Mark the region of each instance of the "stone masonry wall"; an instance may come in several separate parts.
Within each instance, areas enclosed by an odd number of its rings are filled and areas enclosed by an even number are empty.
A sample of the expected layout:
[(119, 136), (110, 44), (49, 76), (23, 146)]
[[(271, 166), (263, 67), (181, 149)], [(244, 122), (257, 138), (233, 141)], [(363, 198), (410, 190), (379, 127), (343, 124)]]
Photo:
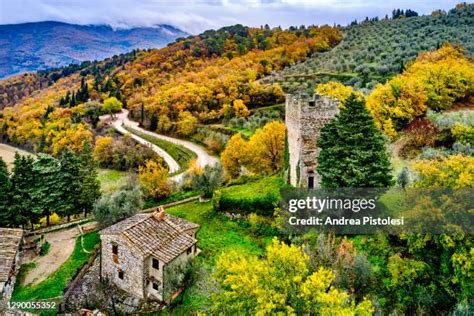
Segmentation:
[(316, 145), (322, 128), (333, 119), (339, 110), (338, 101), (331, 101), (329, 98), (316, 94), (311, 97), (304, 95), (287, 95), (286, 100), (286, 122), (288, 137), (288, 144), (290, 160), (290, 183), (295, 186), (307, 187), (308, 179), (308, 173), (313, 171), (315, 180), (314, 181), (315, 187), (319, 187), (320, 178), (316, 171), (317, 165), (317, 158), (319, 154), (319, 150)]
[(300, 104), (297, 99), (290, 95), (286, 95), (285, 114), (285, 123), (287, 132), (289, 159), (290, 171), (289, 169), (290, 177), (290, 183), (294, 186), (296, 186), (298, 181), (297, 178), (297, 166), (299, 162), (300, 158)]
[[(130, 249), (125, 241), (118, 235), (101, 235), (101, 258), (102, 262), (101, 273), (102, 277), (106, 277), (118, 287), (141, 299), (144, 299), (144, 260), (140, 255)], [(113, 242), (118, 245), (118, 263), (115, 263), (113, 259), (112, 246)], [(124, 277), (122, 281), (118, 276), (118, 272), (120, 268), (124, 273)]]

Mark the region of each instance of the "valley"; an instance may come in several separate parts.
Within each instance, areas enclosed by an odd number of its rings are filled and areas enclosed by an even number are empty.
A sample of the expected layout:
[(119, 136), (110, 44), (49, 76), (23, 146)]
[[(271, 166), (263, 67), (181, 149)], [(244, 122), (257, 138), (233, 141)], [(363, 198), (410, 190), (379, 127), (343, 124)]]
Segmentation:
[[(100, 60), (137, 49), (159, 48), (176, 39), (188, 34), (169, 25), (156, 25), (155, 27), (141, 28), (114, 29), (106, 25), (79, 25), (50, 21), (35, 23), (28, 23), (12, 25), (0, 25), (0, 78), (4, 78), (15, 74), (61, 67), (71, 64), (79, 64), (85, 61)], [(32, 39), (30, 35), (32, 31), (36, 34)]]

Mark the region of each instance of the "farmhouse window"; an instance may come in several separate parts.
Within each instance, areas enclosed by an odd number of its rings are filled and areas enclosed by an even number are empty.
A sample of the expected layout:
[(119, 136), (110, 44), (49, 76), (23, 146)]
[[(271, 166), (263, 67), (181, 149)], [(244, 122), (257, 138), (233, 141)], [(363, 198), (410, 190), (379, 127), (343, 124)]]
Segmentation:
[(159, 260), (155, 258), (152, 258), (152, 267), (157, 270), (159, 270)]
[(112, 245), (113, 261), (113, 262), (118, 263), (118, 245), (114, 244)]

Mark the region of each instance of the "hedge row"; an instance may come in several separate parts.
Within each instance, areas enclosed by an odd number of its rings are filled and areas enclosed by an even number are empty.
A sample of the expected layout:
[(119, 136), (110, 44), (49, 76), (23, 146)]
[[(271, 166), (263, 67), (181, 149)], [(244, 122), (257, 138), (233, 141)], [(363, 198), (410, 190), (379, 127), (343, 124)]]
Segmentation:
[(279, 191), (283, 184), (282, 178), (270, 177), (258, 181), (229, 187), (215, 192), (213, 198), (213, 203), (215, 211), (238, 213), (244, 215), (252, 213), (264, 216), (272, 216), (276, 207), (281, 199), (280, 193)]

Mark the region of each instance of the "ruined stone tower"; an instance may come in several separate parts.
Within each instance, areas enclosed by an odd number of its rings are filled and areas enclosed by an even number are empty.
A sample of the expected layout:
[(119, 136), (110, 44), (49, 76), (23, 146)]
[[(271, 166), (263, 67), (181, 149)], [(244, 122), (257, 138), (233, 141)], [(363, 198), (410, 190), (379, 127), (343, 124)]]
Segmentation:
[(294, 95), (286, 95), (286, 116), (285, 121), (287, 129), (288, 145), (289, 152), (290, 182), (293, 186), (300, 187), (315, 188), (319, 187), (320, 177), (317, 173), (316, 169), (319, 150), (316, 145), (321, 130), (339, 111), (338, 101), (332, 101), (327, 97), (316, 94), (311, 97), (305, 94), (300, 94)]

